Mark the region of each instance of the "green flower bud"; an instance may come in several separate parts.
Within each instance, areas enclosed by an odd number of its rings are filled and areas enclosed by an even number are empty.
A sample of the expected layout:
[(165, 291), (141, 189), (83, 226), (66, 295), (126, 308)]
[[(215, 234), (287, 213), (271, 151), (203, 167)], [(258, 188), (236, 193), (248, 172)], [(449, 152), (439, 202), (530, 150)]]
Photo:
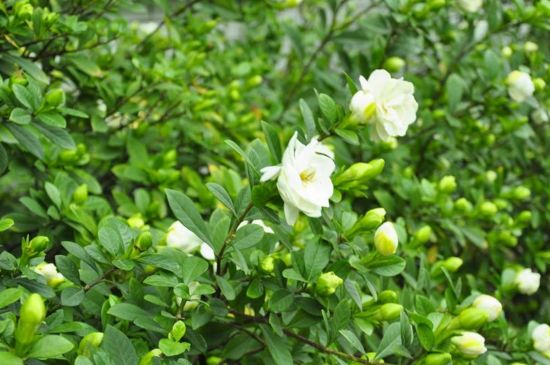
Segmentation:
[(491, 170), (490, 170), (485, 173), (485, 182), (491, 184), (496, 180), (498, 176), (496, 172)]
[(428, 225), (425, 225), (416, 231), (414, 236), (416, 240), (420, 243), (427, 243), (430, 238), (433, 232), (432, 228)]
[(456, 272), (463, 265), (463, 261), (461, 258), (457, 257), (450, 257), (448, 258), (442, 262), (442, 267), (446, 269), (447, 271), (452, 272)]
[(42, 252), (48, 247), (49, 243), (49, 238), (45, 236), (35, 236), (29, 243), (29, 254), (34, 255), (38, 253)]
[(483, 325), (488, 322), (488, 314), (484, 310), (473, 307), (470, 307), (465, 309), (459, 314), (458, 319), (460, 326), (459, 328), (463, 329), (472, 330), (480, 328)]
[(127, 222), (130, 227), (140, 229), (138, 228), (142, 228), (145, 224), (145, 222), (141, 216), (141, 214), (137, 214), (127, 219)]
[(362, 217), (358, 220), (347, 234), (352, 235), (359, 231), (367, 230), (371, 230), (377, 228), (383, 222), (385, 218), (386, 212), (384, 208), (376, 208), (370, 210)]
[(480, 214), (486, 217), (491, 217), (495, 215), (497, 213), (498, 209), (496, 205), (493, 202), (487, 201), (485, 202), (484, 202), (480, 205), (479, 210)]
[(281, 256), (281, 259), (286, 266), (288, 267), (292, 266), (292, 257), (291, 253), (287, 252)]
[(215, 356), (209, 356), (207, 360), (207, 365), (218, 365), (222, 364), (223, 360), (222, 358)]
[(517, 220), (519, 223), (526, 224), (530, 223), (532, 219), (532, 215), (531, 211), (526, 211), (528, 210), (520, 212), (520, 213), (517, 218)]
[(531, 195), (531, 190), (526, 187), (522, 186), (518, 186), (513, 190), (513, 194), (512, 197), (517, 200), (524, 200), (528, 199)]
[(484, 337), (477, 333), (473, 332), (464, 331), (460, 336), (455, 336), (450, 340), (455, 346), (457, 351), (463, 356), (467, 358), (475, 358), (486, 352), (485, 341)]
[(395, 57), (390, 57), (384, 62), (383, 67), (383, 68), (392, 73), (396, 73), (400, 71), (406, 64), (406, 63), (402, 58), (393, 56)]
[(393, 303), (397, 302), (398, 296), (396, 292), (392, 290), (383, 290), (378, 296), (378, 300), (382, 303)]
[(77, 204), (83, 204), (88, 198), (88, 188), (86, 184), (81, 184), (83, 185), (78, 186), (76, 190), (74, 191), (73, 196), (73, 201)]
[(456, 200), (454, 206), (456, 210), (463, 213), (467, 213), (471, 212), (473, 208), (472, 205), (467, 199), (463, 198), (458, 198), (460, 199)]
[(154, 349), (148, 352), (144, 355), (142, 357), (140, 360), (139, 365), (151, 365), (154, 357), (159, 357), (162, 355), (162, 351), (159, 349)]
[(546, 84), (546, 82), (541, 78), (535, 78), (533, 81), (534, 86), (536, 91), (541, 91), (545, 88)]
[(452, 363), (452, 357), (450, 353), (433, 353), (427, 355), (424, 360), (423, 365), (447, 365)]
[(258, 75), (257, 75), (250, 77), (246, 82), (246, 86), (249, 87), (254, 87), (260, 85), (263, 81), (263, 80), (262, 76)]
[(15, 2), (14, 9), (15, 14), (20, 18), (29, 19), (32, 15), (34, 11), (34, 7), (26, 1), (18, 1), (20, 2)]
[(139, 234), (139, 235), (136, 241), (136, 247), (141, 251), (145, 251), (149, 248), (151, 247), (153, 239), (150, 231), (144, 231)]
[(529, 41), (524, 44), (524, 51), (527, 53), (533, 53), (537, 51), (539, 47), (538, 46), (536, 43)]
[(438, 187), (439, 191), (443, 192), (441, 193), (449, 194), (455, 191), (457, 186), (456, 184), (456, 180), (454, 176), (444, 176), (439, 182)]
[(164, 163), (168, 165), (170, 165), (176, 162), (177, 160), (177, 152), (175, 149), (171, 149), (164, 154), (163, 159)]
[(43, 299), (39, 294), (34, 293), (29, 295), (21, 307), (19, 314), (20, 316), (15, 333), (16, 342), (21, 345), (26, 345), (31, 343), (37, 330), (41, 323), (45, 319), (46, 313), (46, 308)]
[(502, 231), (498, 232), (497, 238), (498, 242), (506, 246), (510, 247), (514, 247), (518, 244), (517, 239), (511, 232), (506, 230), (507, 231)]
[(503, 47), (501, 51), (501, 55), (505, 58), (508, 58), (512, 56), (513, 52), (511, 48), (512, 47), (506, 46), (504, 47)]
[(376, 231), (374, 237), (374, 243), (377, 250), (381, 255), (386, 256), (392, 255), (396, 252), (398, 244), (398, 238), (396, 230), (391, 222), (384, 222)]
[(48, 92), (45, 97), (45, 100), (48, 105), (55, 107), (57, 107), (65, 103), (65, 94), (63, 90), (61, 89), (53, 89)]
[(83, 337), (79, 345), (78, 350), (78, 354), (84, 356), (89, 357), (95, 349), (99, 347), (103, 339), (104, 335), (102, 332), (92, 332)]
[(323, 296), (329, 296), (335, 293), (336, 289), (343, 284), (343, 278), (338, 277), (333, 271), (321, 274), (318, 279), (316, 285), (316, 291), (318, 295)]
[(380, 159), (376, 159), (371, 161), (367, 163), (359, 162), (361, 163), (356, 163), (351, 166), (343, 172), (338, 175), (334, 180), (334, 184), (341, 187), (346, 188), (354, 187), (362, 185), (369, 180), (375, 177), (381, 173), (384, 167), (384, 160)]
[(386, 303), (379, 307), (374, 317), (376, 319), (382, 321), (392, 321), (398, 318), (403, 310), (403, 306), (399, 304), (393, 303)]
[(265, 256), (260, 262), (260, 269), (265, 273), (272, 273), (274, 270), (275, 265), (274, 264), (275, 261), (273, 257), (271, 256)]

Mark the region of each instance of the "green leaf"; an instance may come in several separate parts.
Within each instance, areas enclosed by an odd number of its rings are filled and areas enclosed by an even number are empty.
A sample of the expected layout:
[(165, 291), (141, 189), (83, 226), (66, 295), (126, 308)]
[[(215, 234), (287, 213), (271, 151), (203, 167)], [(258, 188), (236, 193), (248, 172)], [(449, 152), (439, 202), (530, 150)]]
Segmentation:
[(258, 225), (254, 224), (247, 224), (237, 230), (236, 235), (230, 247), (242, 250), (255, 246), (259, 242), (261, 241), (264, 235), (264, 229)]
[(10, 228), (14, 225), (14, 223), (13, 219), (7, 218), (2, 218), (4, 219), (0, 219), (0, 232), (4, 231)]
[(132, 343), (124, 333), (114, 327), (108, 325), (105, 331), (103, 340), (100, 347), (109, 354), (116, 365), (136, 365), (139, 360)]
[(282, 149), (279, 137), (275, 128), (270, 124), (264, 121), (261, 121), (261, 126), (267, 142), (270, 151), (273, 156), (276, 162), (280, 161), (282, 157)]
[(53, 184), (49, 182), (45, 182), (45, 190), (47, 194), (50, 199), (55, 205), (58, 208), (62, 207), (61, 206), (61, 194), (58, 188)]
[(13, 122), (21, 125), (25, 125), (30, 123), (31, 121), (31, 114), (29, 111), (19, 108), (14, 108), (10, 114), (9, 120)]
[(31, 132), (23, 127), (16, 124), (10, 123), (5, 123), (4, 125), (21, 145), (23, 147), (31, 153), (40, 159), (44, 159), (44, 151), (42, 146), (38, 138)]
[(116, 317), (129, 321), (133, 321), (141, 317), (145, 317), (146, 318), (150, 316), (150, 314), (141, 308), (133, 304), (127, 303), (117, 303), (110, 308), (107, 313)]
[(45, 124), (37, 120), (33, 125), (48, 139), (53, 143), (64, 149), (69, 149), (71, 150), (76, 148), (74, 141), (70, 134), (65, 130), (61, 128)]
[(70, 307), (78, 306), (84, 299), (85, 294), (82, 288), (70, 287), (68, 287), (63, 290), (61, 294), (61, 301), (62, 305)]
[(388, 257), (377, 256), (374, 260), (367, 265), (367, 267), (379, 275), (388, 277), (395, 276), (401, 273), (404, 269), (406, 265), (406, 261), (402, 258), (398, 256), (386, 256)]
[(224, 206), (225, 206), (236, 216), (238, 215), (237, 214), (234, 207), (233, 202), (229, 194), (221, 185), (214, 183), (207, 183), (206, 185), (207, 187)]
[(300, 109), (304, 122), (306, 129), (306, 136), (309, 140), (310, 139), (316, 135), (316, 127), (314, 117), (312, 112), (307, 103), (302, 99), (300, 99), (299, 103)]
[(305, 278), (310, 281), (322, 272), (322, 271), (329, 262), (330, 251), (330, 247), (322, 243), (318, 240), (313, 240), (306, 245), (304, 252)]
[(21, 289), (19, 288), (9, 288), (2, 290), (0, 293), (0, 308), (3, 308), (17, 301), (20, 297), (22, 293)]
[(234, 300), (236, 296), (235, 290), (231, 284), (228, 280), (222, 277), (218, 276), (216, 276), (216, 280), (219, 286), (224, 297), (228, 300)]
[(376, 351), (376, 359), (381, 359), (385, 357), (389, 356), (395, 353), (396, 349), (401, 346), (400, 327), (398, 322), (392, 324), (385, 328), (383, 337)]
[(338, 119), (338, 109), (336, 104), (333, 99), (329, 96), (321, 93), (318, 97), (319, 106), (323, 115), (325, 116), (330, 123), (335, 123)]
[(343, 329), (338, 332), (356, 349), (356, 350), (362, 353), (366, 352), (365, 351), (365, 350), (359, 339), (354, 333), (349, 330), (347, 330)]
[(290, 365), (294, 364), (292, 356), (287, 346), (287, 341), (274, 333), (272, 329), (266, 325), (262, 324), (260, 327), (269, 352), (274, 360), (275, 364), (280, 365)]
[(294, 297), (293, 293), (285, 289), (278, 289), (272, 296), (270, 300), (270, 306), (272, 311), (277, 313), (278, 312), (284, 312), (288, 310), (292, 305), (294, 301)]
[(11, 365), (24, 365), (24, 363), (22, 359), (18, 357), (14, 354), (9, 352), (0, 352), (0, 364)]
[(188, 284), (195, 280), (201, 275), (208, 270), (208, 262), (205, 260), (195, 256), (190, 256), (181, 261), (181, 266), (182, 270), (181, 274), (182, 280), (183, 278), (184, 283)]
[(0, 175), (4, 173), (8, 166), (9, 160), (7, 153), (3, 145), (1, 143), (0, 145)]
[(36, 80), (44, 84), (48, 84), (50, 81), (49, 77), (42, 71), (42, 69), (32, 62), (17, 55), (10, 54), (4, 53), (1, 57), (9, 62), (14, 63), (20, 66), (25, 72)]
[(190, 349), (190, 344), (185, 342), (183, 343), (177, 342), (166, 338), (159, 340), (159, 348), (165, 356), (176, 356), (182, 354)]
[(55, 111), (46, 111), (44, 112), (40, 112), (37, 116), (38, 120), (39, 119), (46, 124), (53, 127), (65, 128), (66, 126), (66, 121), (64, 117), (59, 113)]
[(66, 353), (72, 350), (74, 346), (70, 341), (61, 336), (53, 335), (46, 335), (38, 340), (32, 347), (28, 354), (28, 358), (45, 359), (57, 358)]
[(55, 258), (56, 265), (58, 270), (65, 278), (78, 285), (80, 284), (80, 277), (77, 265), (72, 261), (69, 257), (61, 255), (56, 255)]
[(169, 205), (176, 218), (188, 229), (194, 233), (205, 242), (212, 246), (212, 241), (206, 225), (191, 199), (181, 192), (169, 189), (166, 189), (166, 193)]
[(446, 83), (446, 90), (448, 102), (449, 109), (452, 113), (455, 110), (459, 102), (461, 101), (464, 89), (464, 82), (461, 77), (456, 74), (451, 74), (448, 79)]

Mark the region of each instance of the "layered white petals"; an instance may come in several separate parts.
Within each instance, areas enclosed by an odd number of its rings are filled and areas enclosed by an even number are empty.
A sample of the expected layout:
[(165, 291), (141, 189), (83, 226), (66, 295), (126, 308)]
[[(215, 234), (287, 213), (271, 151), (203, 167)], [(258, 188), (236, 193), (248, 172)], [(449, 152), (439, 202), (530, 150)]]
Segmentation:
[(169, 228), (166, 238), (166, 246), (176, 248), (190, 254), (198, 250), (203, 242), (202, 240), (191, 231), (184, 226), (181, 222), (175, 221)]
[(376, 70), (371, 73), (368, 80), (361, 76), (360, 78), (361, 90), (357, 91), (352, 98), (350, 105), (350, 109), (356, 118), (372, 125), (371, 134), (371, 138), (376, 141), (390, 141), (393, 137), (404, 136), (408, 128), (416, 119), (416, 113), (418, 108), (418, 104), (414, 98), (414, 87), (412, 83), (399, 79), (394, 79), (386, 70)]
[(550, 326), (546, 324), (539, 324), (533, 331), (531, 337), (533, 341), (533, 347), (538, 351), (542, 353), (546, 356), (550, 357)]
[(508, 76), (506, 80), (506, 84), (508, 85), (508, 94), (514, 101), (521, 102), (525, 101), (529, 97), (533, 95), (535, 88), (534, 84), (531, 78), (527, 73), (520, 71), (515, 70), (511, 72)]
[(54, 264), (50, 263), (42, 263), (38, 265), (34, 268), (35, 272), (41, 275), (45, 278), (47, 282), (58, 281), (62, 281), (64, 280), (64, 276), (60, 273), (58, 272), (56, 267)]
[(305, 145), (298, 141), (298, 136), (296, 132), (291, 139), (284, 153), (281, 166), (271, 166), (262, 169), (262, 181), (266, 181), (278, 175), (277, 186), (284, 203), (285, 218), (288, 224), (294, 225), (300, 211), (311, 217), (320, 217), (322, 208), (329, 206), (329, 200), (333, 193), (333, 184), (330, 177), (335, 168), (332, 151), (315, 138)]
[(452, 342), (457, 348), (461, 353), (467, 357), (474, 358), (484, 353), (488, 350), (485, 346), (485, 338), (479, 334), (475, 332), (464, 331), (460, 336), (456, 336), (452, 338)]
[(487, 315), (489, 321), (493, 321), (498, 318), (501, 314), (503, 310), (502, 305), (497, 299), (493, 297), (488, 295), (482, 294), (475, 299), (473, 303), (473, 307), (483, 310)]
[(526, 295), (531, 295), (536, 293), (539, 288), (540, 284), (541, 275), (532, 271), (531, 269), (524, 269), (517, 273), (515, 280), (516, 284), (519, 292)]

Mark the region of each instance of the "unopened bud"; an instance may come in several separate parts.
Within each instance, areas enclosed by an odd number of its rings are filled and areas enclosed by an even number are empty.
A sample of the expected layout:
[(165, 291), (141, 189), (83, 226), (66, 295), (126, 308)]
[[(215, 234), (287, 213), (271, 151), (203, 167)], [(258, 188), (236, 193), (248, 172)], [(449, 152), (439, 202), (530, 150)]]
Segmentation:
[(399, 304), (393, 303), (388, 303), (381, 305), (375, 316), (375, 319), (383, 321), (392, 321), (398, 318), (403, 310), (403, 306)]
[(78, 354), (84, 356), (89, 357), (95, 349), (99, 347), (103, 339), (104, 335), (102, 332), (92, 332), (83, 337), (79, 345), (78, 350)]
[(141, 251), (145, 251), (149, 248), (151, 247), (153, 240), (152, 235), (150, 231), (144, 231), (139, 234), (139, 235), (136, 241), (136, 247)]
[(83, 185), (78, 186), (76, 190), (74, 191), (73, 196), (73, 201), (77, 204), (83, 204), (88, 198), (88, 188), (86, 184), (81, 184)]
[(531, 191), (527, 187), (521, 186), (517, 186), (513, 191), (513, 198), (517, 200), (524, 200), (528, 199), (531, 195)]
[(477, 333), (473, 332), (464, 331), (460, 336), (456, 336), (451, 339), (451, 341), (455, 346), (457, 351), (465, 357), (470, 358), (475, 358), (481, 355), (487, 351), (485, 344), (485, 338)]
[(371, 161), (367, 163), (359, 162), (354, 164), (347, 169), (336, 177), (334, 181), (335, 185), (346, 188), (359, 186), (363, 184), (369, 180), (375, 177), (381, 173), (384, 167), (384, 160), (380, 159), (376, 159)]
[(386, 256), (392, 255), (396, 252), (398, 244), (398, 236), (393, 224), (390, 222), (384, 222), (376, 231), (374, 235), (374, 243), (377, 250), (381, 255)]
[(211, 356), (207, 358), (206, 365), (220, 365), (223, 363), (223, 359), (219, 357), (215, 356)]
[(15, 333), (15, 338), (17, 343), (23, 345), (31, 343), (36, 332), (41, 323), (45, 319), (46, 313), (46, 308), (43, 299), (39, 294), (34, 293), (29, 295), (21, 307), (20, 312), (20, 316)]
[(260, 268), (264, 273), (268, 273), (268, 274), (273, 272), (275, 267), (274, 262), (275, 262), (273, 257), (271, 256), (265, 256), (260, 262)]
[(428, 225), (425, 225), (416, 231), (414, 236), (417, 242), (422, 243), (426, 243), (430, 238), (433, 232), (432, 228)]
[(448, 271), (453, 273), (454, 272), (458, 271), (459, 268), (463, 265), (463, 261), (461, 258), (457, 257), (450, 257), (443, 261), (442, 266), (443, 267)]
[(127, 222), (130, 227), (140, 229), (138, 228), (142, 228), (145, 224), (145, 222), (139, 213), (127, 219)]
[(512, 47), (506, 46), (504, 47), (503, 47), (501, 51), (501, 55), (505, 58), (508, 58), (512, 56), (513, 52), (511, 48)]
[(34, 255), (38, 253), (42, 252), (48, 247), (49, 243), (49, 238), (45, 236), (36, 236), (31, 240), (29, 244), (30, 254)]
[(424, 360), (423, 365), (447, 365), (452, 363), (452, 357), (450, 353), (433, 353), (427, 355)]
[(524, 44), (524, 51), (527, 53), (533, 53), (537, 51), (539, 47), (538, 46), (536, 43), (529, 41)]
[(382, 303), (393, 303), (397, 302), (398, 297), (396, 292), (392, 290), (383, 290), (378, 296), (378, 300)]
[(534, 86), (536, 91), (540, 91), (544, 90), (545, 86), (546, 86), (546, 82), (541, 78), (535, 78), (533, 81)]
[(455, 201), (454, 206), (456, 210), (463, 213), (467, 213), (471, 212), (473, 208), (471, 203), (465, 198), (459, 198), (459, 199)]
[(473, 307), (465, 309), (459, 314), (458, 319), (461, 329), (473, 330), (479, 328), (487, 322), (489, 318), (485, 310)]
[(490, 217), (494, 216), (497, 212), (498, 210), (497, 206), (493, 203), (489, 201), (488, 201), (481, 203), (479, 210), (481, 215), (482, 215), (486, 217)]
[(400, 71), (406, 64), (406, 63), (402, 58), (393, 56), (395, 57), (389, 57), (384, 63), (383, 68), (392, 73), (396, 73)]
[(329, 296), (335, 293), (336, 289), (343, 284), (343, 279), (338, 276), (333, 272), (327, 272), (320, 275), (317, 281), (316, 286), (316, 291), (318, 295), (323, 296)]
[(257, 75), (250, 77), (246, 82), (246, 86), (250, 87), (254, 87), (259, 85), (261, 84), (263, 80), (262, 76), (258, 75)]
[(526, 224), (530, 223), (532, 219), (532, 215), (531, 211), (526, 211), (528, 210), (520, 212), (520, 213), (517, 218), (517, 220), (519, 223)]
[(383, 222), (385, 218), (386, 212), (384, 208), (376, 208), (370, 210), (362, 217), (356, 222), (348, 234), (354, 235), (353, 234), (359, 231), (366, 231), (374, 229), (378, 227)]
[(457, 186), (455, 177), (453, 176), (444, 176), (439, 182), (438, 187), (439, 191), (443, 192), (441, 193), (449, 194), (455, 191)]

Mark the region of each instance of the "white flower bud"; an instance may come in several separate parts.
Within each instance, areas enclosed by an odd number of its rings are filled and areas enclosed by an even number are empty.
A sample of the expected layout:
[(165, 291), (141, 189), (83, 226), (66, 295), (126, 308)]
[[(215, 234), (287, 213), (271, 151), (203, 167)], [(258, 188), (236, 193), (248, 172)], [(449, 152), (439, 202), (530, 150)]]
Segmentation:
[(386, 70), (376, 70), (371, 73), (368, 80), (361, 76), (360, 79), (361, 89), (354, 94), (351, 100), (350, 109), (353, 115), (362, 122), (372, 124), (371, 134), (371, 138), (376, 141), (382, 141), (386, 142), (391, 141), (392, 137), (400, 136), (404, 136), (409, 125), (415, 121), (418, 105), (414, 98), (414, 87), (412, 83), (399, 79), (394, 79)]
[(487, 350), (485, 346), (485, 338), (479, 334), (475, 332), (464, 331), (460, 336), (456, 336), (451, 339), (452, 343), (456, 346), (457, 350), (461, 353), (466, 357), (470, 358), (474, 358), (479, 356), (486, 352)]
[(398, 236), (393, 224), (390, 222), (384, 222), (376, 231), (374, 237), (374, 243), (377, 250), (381, 255), (386, 256), (394, 254), (396, 252), (398, 244)]
[(523, 294), (530, 295), (534, 294), (538, 289), (540, 285), (541, 274), (535, 273), (530, 269), (523, 269), (516, 275), (515, 282), (517, 286), (519, 292)]
[(533, 342), (534, 349), (548, 357), (550, 357), (550, 326), (546, 324), (539, 324), (533, 331), (531, 337)]
[(43, 276), (46, 280), (49, 286), (56, 286), (65, 280), (64, 276), (58, 272), (56, 266), (51, 263), (47, 263), (43, 262), (35, 267), (34, 270), (37, 273)]
[(506, 79), (506, 83), (508, 87), (508, 94), (514, 101), (521, 102), (525, 100), (529, 97), (533, 95), (535, 88), (534, 84), (530, 77), (527, 73), (520, 71), (515, 70), (510, 73)]
[(202, 240), (191, 231), (184, 226), (181, 222), (175, 221), (169, 228), (166, 238), (166, 242), (167, 246), (179, 249), (187, 253), (192, 253), (198, 250), (203, 242)]
[(469, 12), (475, 12), (479, 10), (483, 4), (483, 0), (457, 0), (457, 3), (460, 8), (464, 11)]
[(498, 318), (501, 314), (503, 310), (502, 309), (502, 304), (497, 299), (493, 297), (488, 295), (483, 294), (474, 299), (473, 305), (475, 308), (483, 310), (487, 315), (489, 321), (493, 321)]

